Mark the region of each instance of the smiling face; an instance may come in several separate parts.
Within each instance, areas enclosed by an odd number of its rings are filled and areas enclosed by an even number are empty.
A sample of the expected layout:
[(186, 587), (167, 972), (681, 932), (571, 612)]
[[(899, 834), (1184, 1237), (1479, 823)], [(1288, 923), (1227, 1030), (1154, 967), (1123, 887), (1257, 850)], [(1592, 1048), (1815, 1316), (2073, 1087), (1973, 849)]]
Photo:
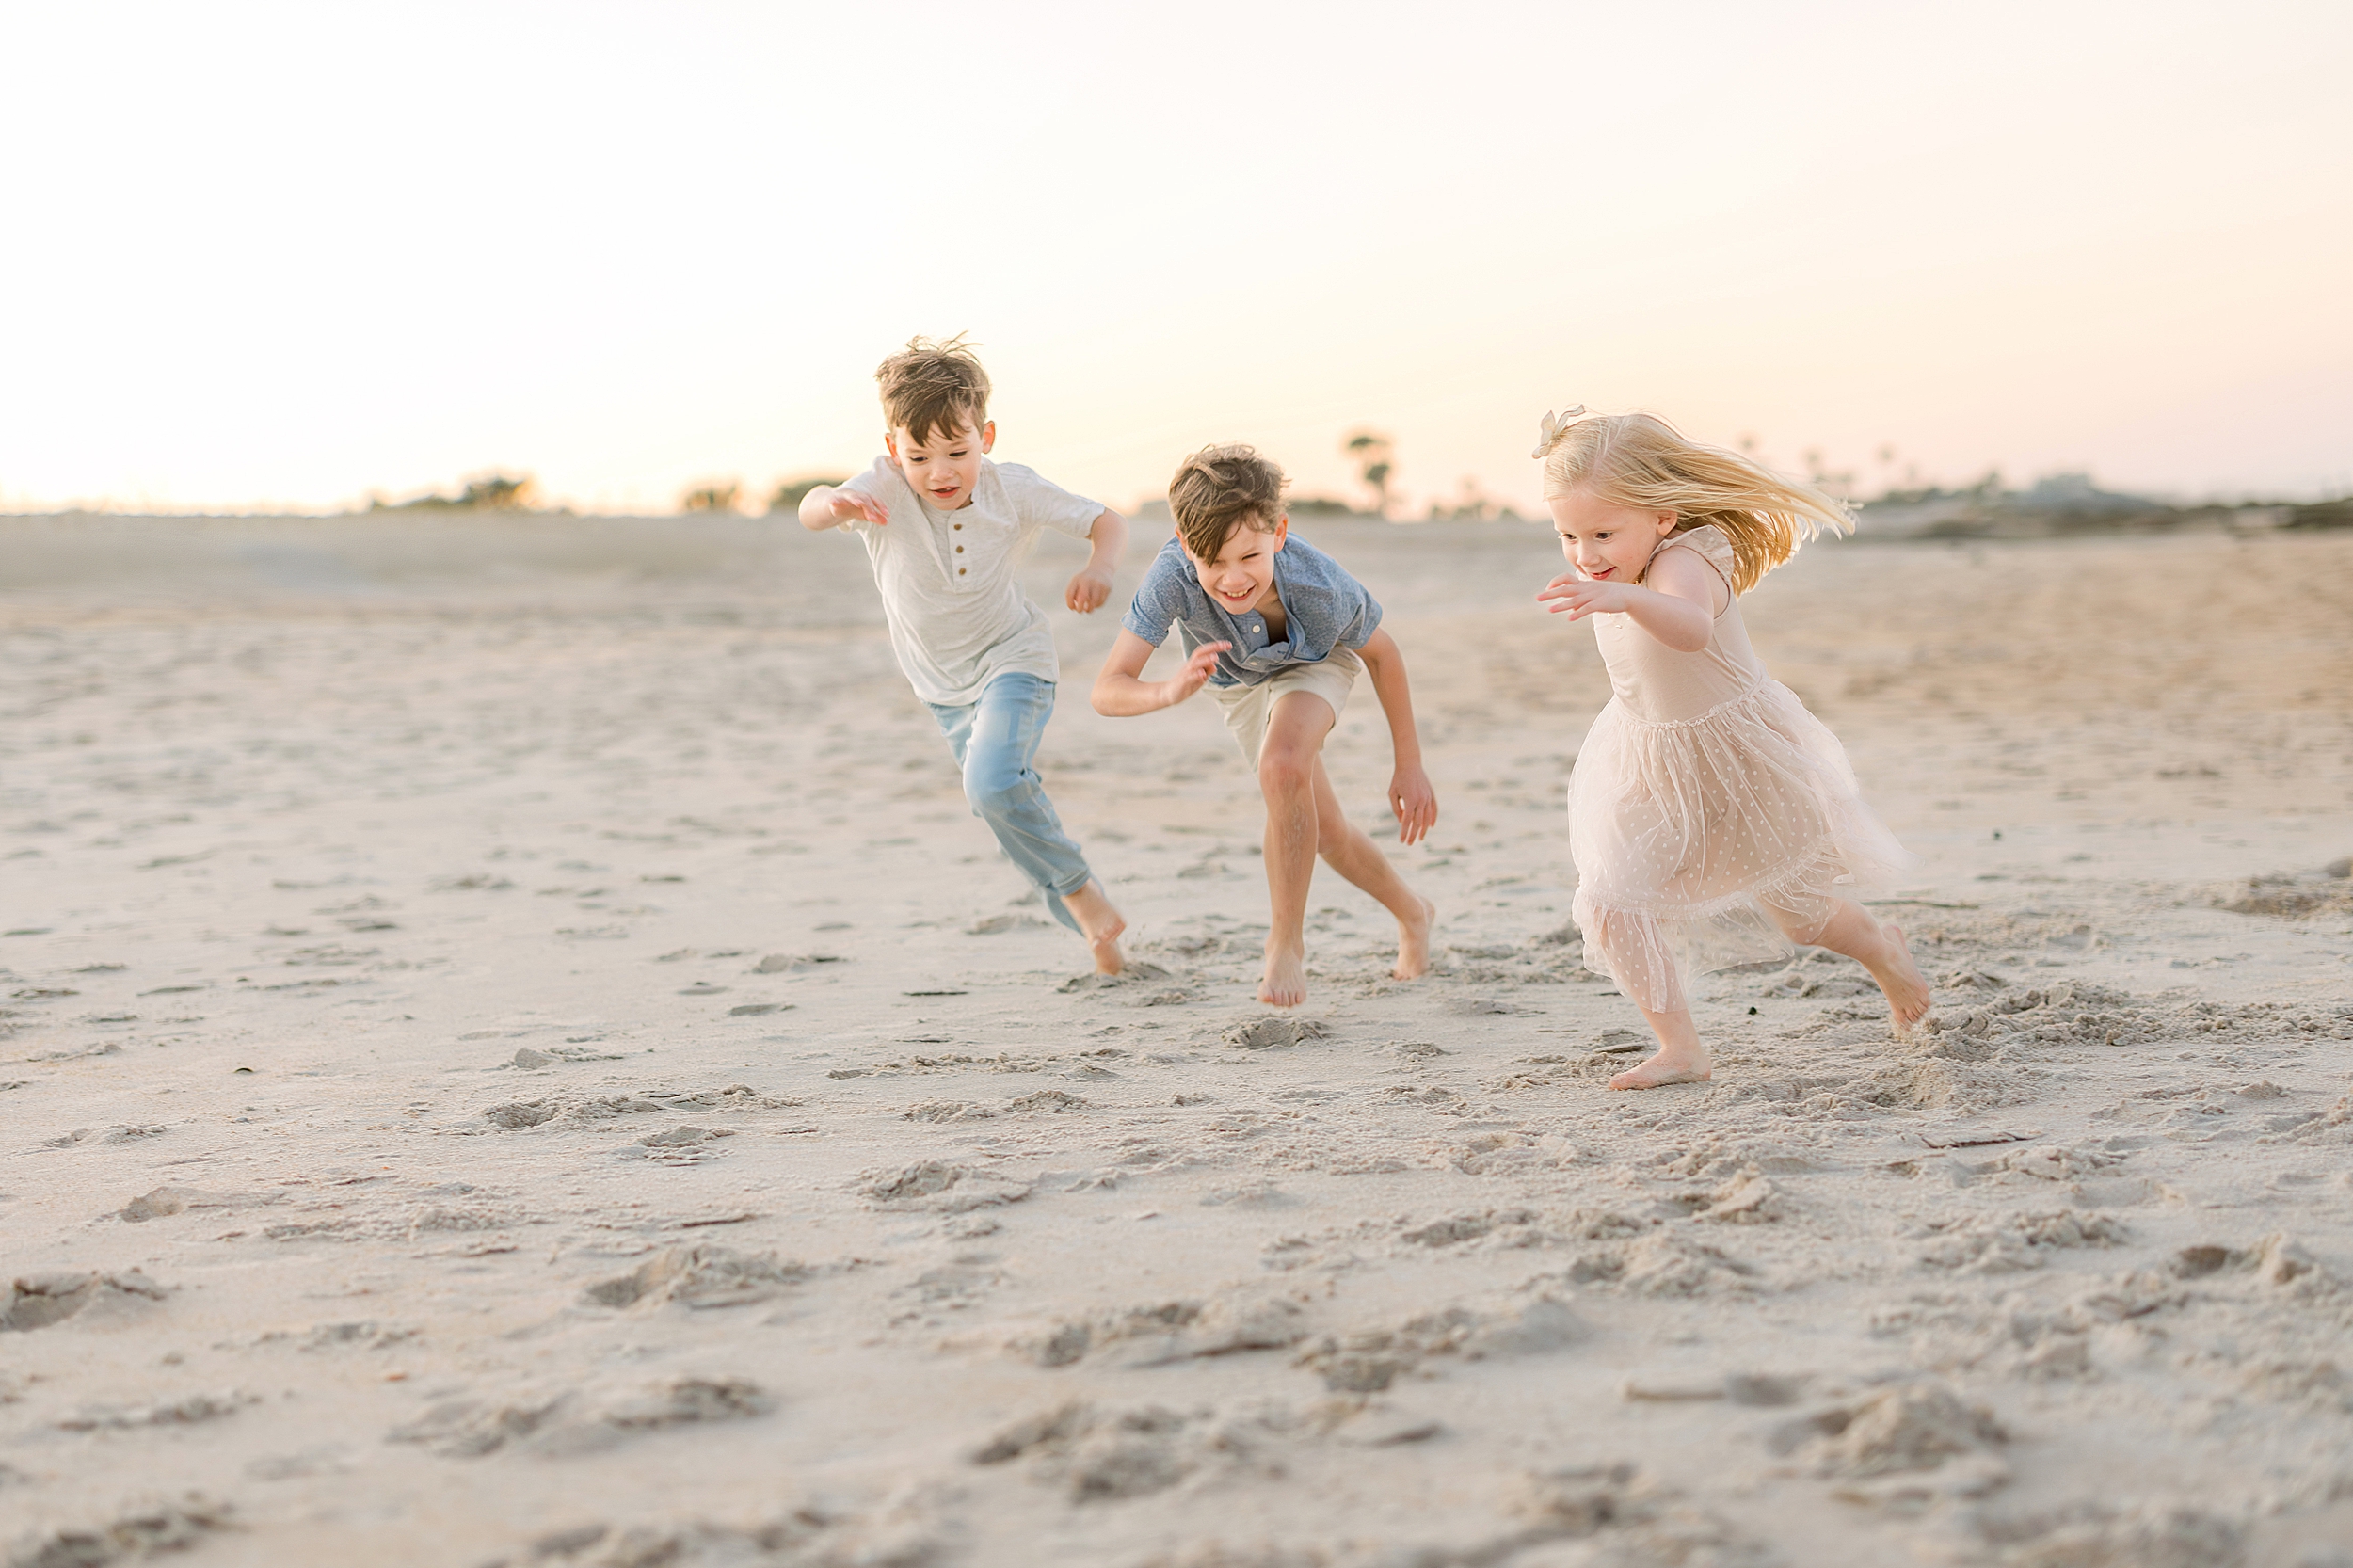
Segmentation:
[(1579, 488), (1547, 502), (1567, 561), (1580, 575), (1594, 581), (1638, 582), (1659, 542), (1674, 530), (1676, 513), (1641, 509), (1611, 504)]
[(952, 511), (969, 504), (979, 473), (982, 457), (993, 447), (994, 424), (992, 420), (975, 429), (968, 418), (953, 434), (936, 429), (925, 441), (917, 441), (905, 427), (893, 427), (886, 437), (888, 453), (917, 494), (936, 510)]
[(1287, 540), (1288, 516), (1278, 518), (1270, 532), (1255, 526), (1255, 514), (1231, 530), (1214, 559), (1204, 560), (1188, 552), (1203, 589), (1228, 614), (1240, 616), (1260, 608), (1264, 601), (1274, 597), (1274, 561)]

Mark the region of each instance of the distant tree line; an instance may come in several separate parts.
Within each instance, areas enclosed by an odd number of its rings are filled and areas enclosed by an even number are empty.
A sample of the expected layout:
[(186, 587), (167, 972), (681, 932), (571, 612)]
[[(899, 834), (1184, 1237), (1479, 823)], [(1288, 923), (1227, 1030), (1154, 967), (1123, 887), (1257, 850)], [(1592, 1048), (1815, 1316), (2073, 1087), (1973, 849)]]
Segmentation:
[[(396, 502), (379, 495), (370, 498), (369, 511), (472, 511), (520, 512), (542, 510), (540, 487), (532, 475), (491, 472), (468, 478), (456, 494), (432, 493)], [(700, 481), (682, 490), (676, 504), (678, 512), (711, 514), (741, 512), (746, 496), (742, 481), (730, 477)], [(766, 512), (796, 512), (802, 499), (816, 487), (844, 483), (843, 477), (831, 475), (779, 481), (766, 498)]]
[[(1865, 500), (1856, 471), (1832, 469), (1819, 447), (1800, 454), (1807, 481), (1858, 504), (1889, 507), (1959, 505), (1979, 512), (2014, 511), (2103, 517), (2184, 512), (2182, 508), (2144, 497), (2102, 491), (2083, 473), (2052, 474), (2019, 491), (2008, 488), (1999, 469), (1990, 469), (1972, 483), (1945, 485), (1926, 481), (1917, 463), (1902, 460), (1894, 445), (1882, 445), (1875, 451), (1878, 493)], [(1353, 466), (1364, 494), (1361, 503), (1329, 495), (1297, 494), (1288, 504), (1294, 516), (1393, 518), (1398, 507), (1396, 442), (1391, 436), (1370, 427), (1357, 427), (1343, 437), (1338, 450)], [(469, 476), (456, 494), (432, 493), (398, 502), (374, 495), (369, 511), (542, 511), (541, 488), (532, 475), (492, 472)], [(1432, 499), (1421, 521), (1523, 521), (1515, 510), (1465, 476), (1453, 499)], [(2277, 526), (2313, 528), (2353, 527), (2353, 496), (2309, 503), (2245, 502), (2233, 509), (2268, 507), (2281, 514)], [(699, 480), (680, 493), (676, 510), (685, 514), (736, 514), (746, 510), (746, 489), (740, 477)], [(765, 513), (794, 514), (811, 489), (845, 483), (843, 476), (828, 474), (778, 480), (764, 498)], [(1754, 434), (1742, 434), (1737, 445), (1753, 456), (1761, 444)]]
[(530, 475), (511, 476), (493, 472), (470, 478), (456, 496), (431, 494), (395, 503), (377, 497), (370, 499), (370, 511), (444, 510), (527, 511), (538, 508), (539, 491), (536, 481)]

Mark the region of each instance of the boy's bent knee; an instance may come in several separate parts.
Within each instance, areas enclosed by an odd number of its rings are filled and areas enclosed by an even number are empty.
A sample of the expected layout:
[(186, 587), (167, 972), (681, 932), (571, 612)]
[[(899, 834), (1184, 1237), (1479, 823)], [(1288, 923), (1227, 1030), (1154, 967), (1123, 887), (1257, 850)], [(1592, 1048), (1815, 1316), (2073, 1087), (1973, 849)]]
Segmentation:
[(1269, 747), (1261, 752), (1257, 771), (1263, 792), (1270, 795), (1293, 793), (1312, 788), (1315, 758), (1312, 752), (1287, 747), (1281, 748)]
[(1002, 770), (976, 771), (967, 774), (965, 781), (966, 798), (975, 813), (988, 819), (1001, 818), (1018, 809), (1028, 794), (1028, 783), (1019, 773)]

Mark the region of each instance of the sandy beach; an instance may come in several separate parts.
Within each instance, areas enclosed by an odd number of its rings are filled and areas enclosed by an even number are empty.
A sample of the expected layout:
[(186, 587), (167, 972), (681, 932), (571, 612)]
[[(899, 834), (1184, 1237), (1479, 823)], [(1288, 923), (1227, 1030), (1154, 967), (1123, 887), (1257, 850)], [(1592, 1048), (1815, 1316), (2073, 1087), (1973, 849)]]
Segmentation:
[[(1436, 972), (1393, 983), (1383, 912), (1326, 872), (1310, 900), (1310, 1000), (1280, 1016), (1252, 1000), (1266, 913), (1257, 790), (1207, 701), (1142, 720), (1098, 718), (1084, 695), (1155, 537), (1141, 528), (1112, 610), (1080, 618), (1058, 608), (1079, 552), (1047, 543), (1025, 569), (1062, 642), (1064, 696), (1040, 767), (1130, 923), (1129, 971), (1100, 981), (968, 812), (937, 730), (892, 665), (862, 550), (783, 520), (383, 515), (329, 520), (0, 518), (0, 1511), (8, 1568), (86, 1568), (180, 1549), (195, 1563), (907, 1568), (2347, 1568), (2353, 1554), (2353, 531), (1812, 545), (1745, 602), (1760, 653), (1847, 744), (1869, 798), (1924, 865), (1891, 904), (1938, 991), (1931, 1025), (1897, 1042), (1863, 971), (1824, 952), (1710, 979), (1693, 1003), (1719, 1057), (1713, 1083), (1612, 1096), (1641, 1019), (1580, 962), (1561, 791), (1607, 683), (1591, 635), (1533, 605), (1560, 556), (1538, 525), (1302, 525), (1380, 597), (1410, 668), (1442, 818), (1399, 865), (1440, 907)], [(1388, 738), (1363, 688), (1328, 752), (1343, 800), (1380, 837)]]

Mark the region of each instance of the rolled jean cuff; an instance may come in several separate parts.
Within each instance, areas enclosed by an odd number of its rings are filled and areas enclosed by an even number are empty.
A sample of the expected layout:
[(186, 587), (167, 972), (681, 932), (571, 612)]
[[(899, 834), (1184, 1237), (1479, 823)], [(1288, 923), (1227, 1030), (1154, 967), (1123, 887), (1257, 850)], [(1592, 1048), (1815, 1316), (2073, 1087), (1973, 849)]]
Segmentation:
[(1064, 829), (1032, 763), (1055, 700), (1055, 683), (1028, 674), (1011, 673), (991, 680), (975, 704), (959, 707), (933, 706), (933, 712), (964, 774), (967, 797), (976, 814), (987, 823), (1004, 852), (1040, 891), (1055, 919), (1076, 932), (1079, 924), (1063, 904), (1064, 892), (1076, 892), (1093, 878), (1084, 856)]

